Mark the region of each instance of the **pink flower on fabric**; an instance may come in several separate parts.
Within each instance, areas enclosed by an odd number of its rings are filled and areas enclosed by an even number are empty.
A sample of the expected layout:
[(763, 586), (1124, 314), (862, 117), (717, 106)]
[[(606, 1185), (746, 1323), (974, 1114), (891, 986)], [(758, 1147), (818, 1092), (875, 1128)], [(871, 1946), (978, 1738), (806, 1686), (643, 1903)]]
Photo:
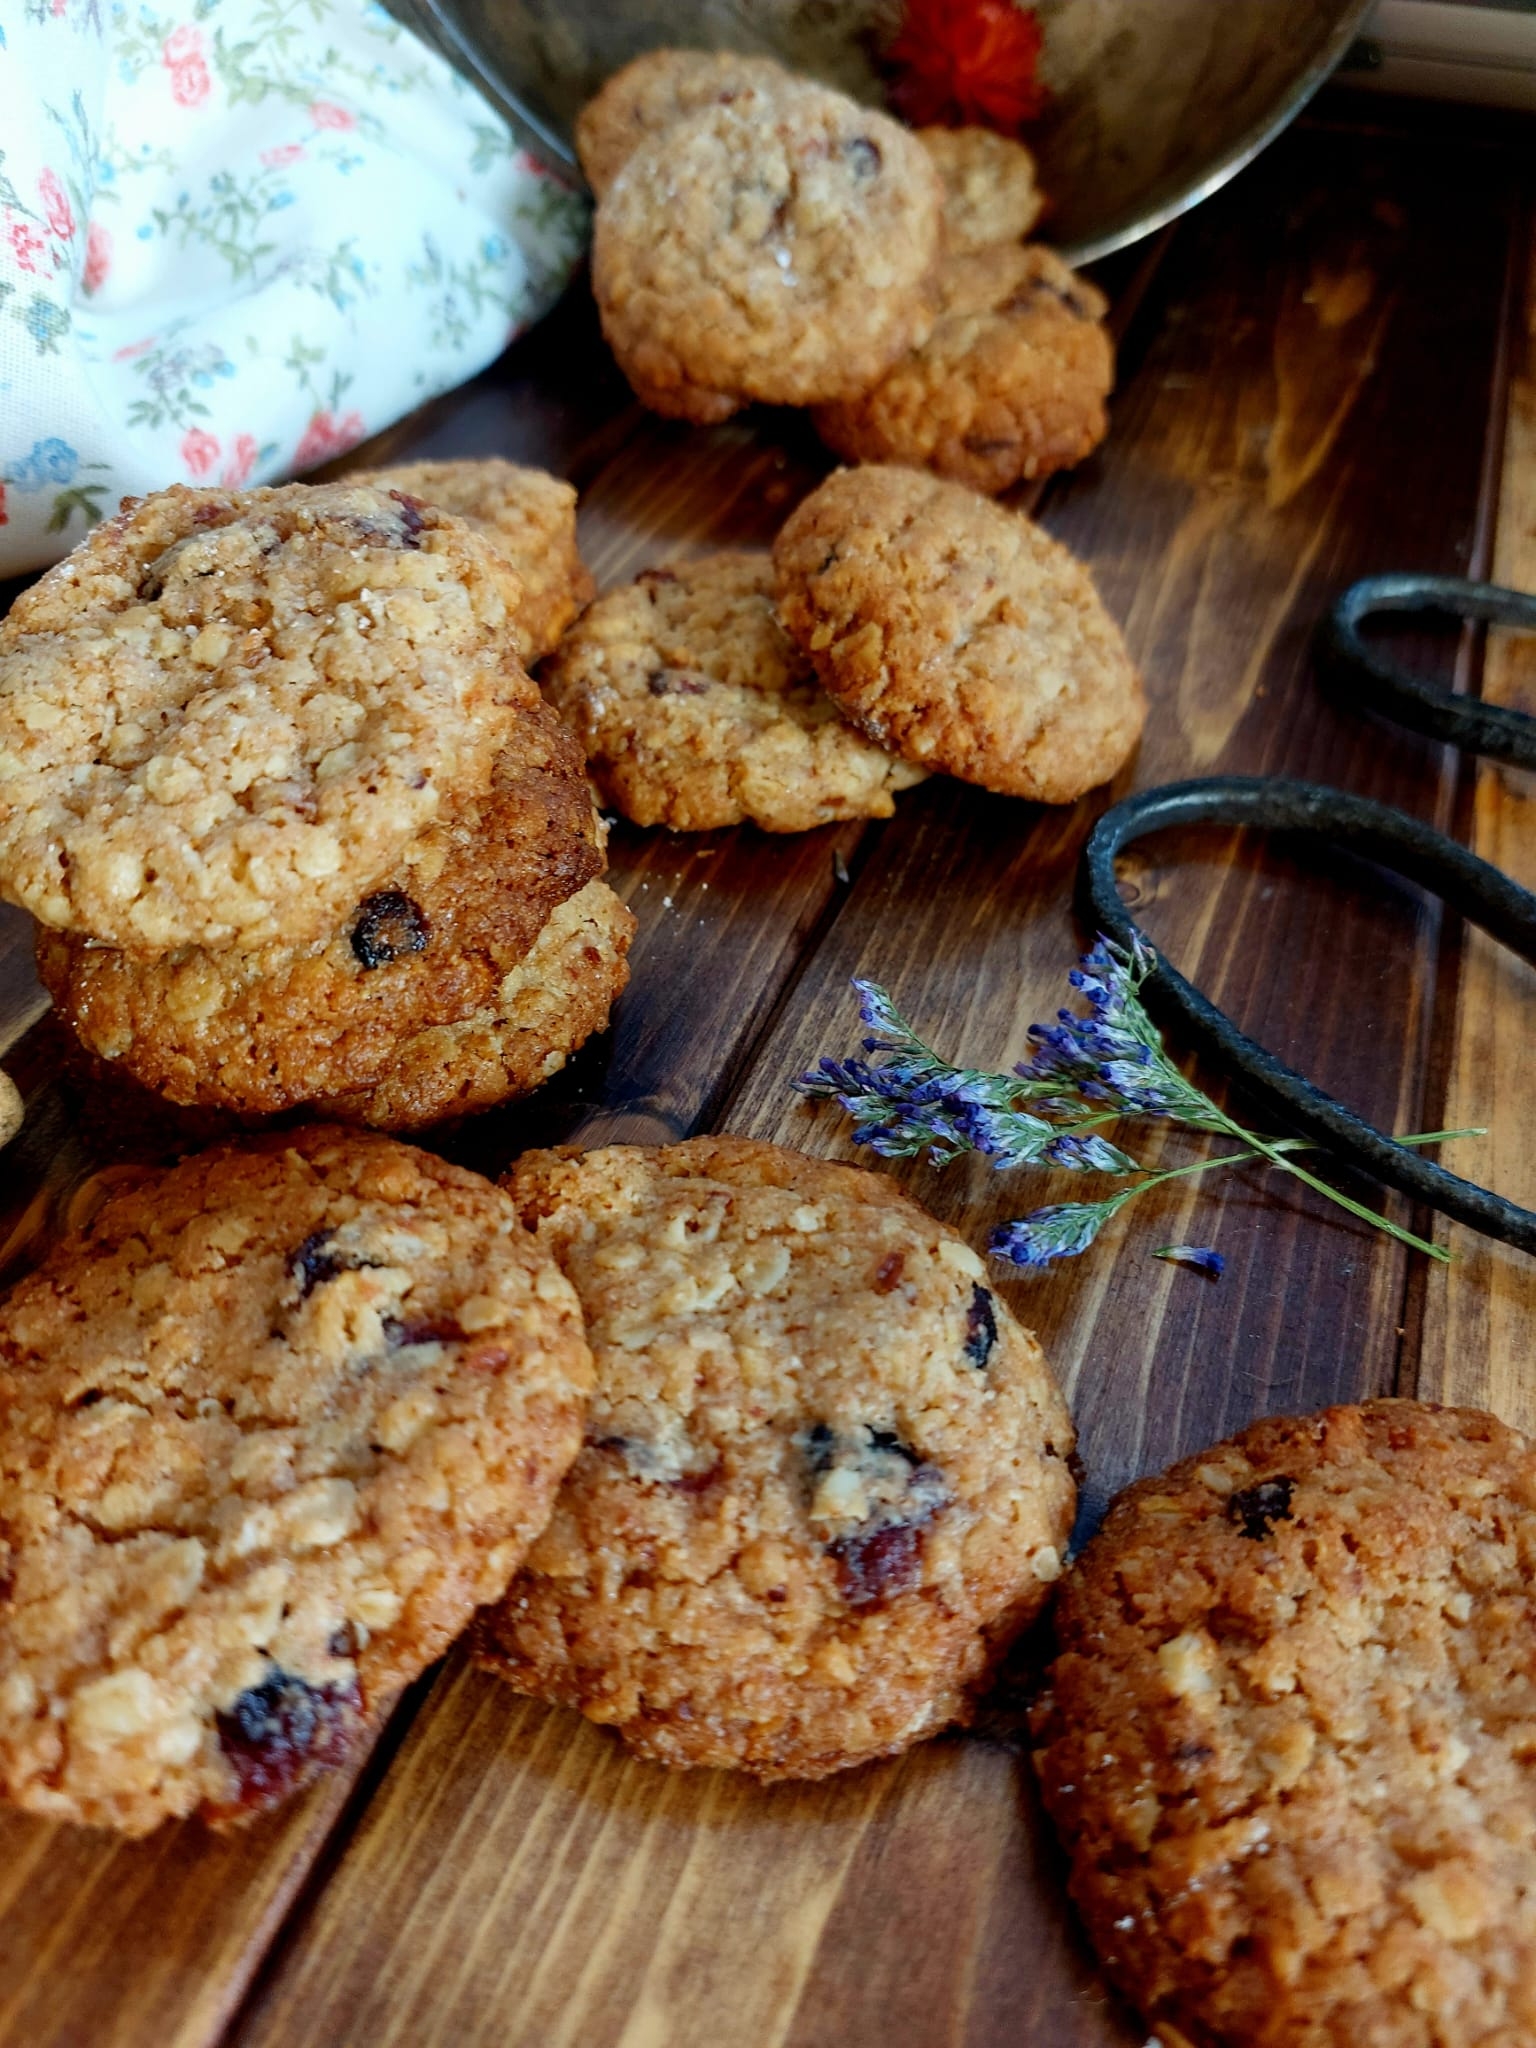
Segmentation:
[(8, 525), (9, 521), (6, 503), (6, 486), (0, 482), (0, 526)]
[(305, 153), (303, 145), (293, 143), (274, 147), (260, 152), (259, 159), (263, 166), (269, 168), (282, 168), (302, 160)]
[(189, 474), (195, 478), (200, 478), (210, 473), (220, 454), (220, 443), (216, 437), (202, 429), (193, 427), (183, 436), (180, 446), (182, 459)]
[(93, 221), (88, 225), (86, 257), (82, 278), (84, 291), (89, 295), (99, 290), (109, 274), (112, 258), (112, 239), (107, 229), (98, 222)]
[(29, 274), (39, 274), (38, 258), (46, 251), (46, 238), (25, 220), (17, 218), (7, 221), (4, 232), (19, 268)]
[(345, 453), (363, 439), (366, 431), (362, 416), (354, 410), (338, 420), (327, 410), (317, 410), (312, 416), (295, 450), (293, 461), (296, 468), (311, 467)]
[(39, 190), (42, 197), (50, 231), (54, 236), (66, 240), (73, 237), (75, 230), (75, 220), (66, 194), (59, 179), (51, 168), (44, 168), (38, 179)]
[(206, 99), (211, 88), (211, 82), (205, 65), (200, 60), (176, 67), (171, 70), (171, 88), (173, 98), (178, 105), (189, 108), (198, 106)]
[(146, 353), (154, 344), (155, 337), (151, 336), (134, 343), (122, 346), (113, 352), (112, 360), (117, 362), (131, 360)]
[(352, 130), (356, 125), (356, 117), (348, 110), (332, 102), (318, 100), (310, 104), (309, 113), (318, 128), (342, 131)]
[(252, 434), (243, 433), (236, 436), (232, 444), (229, 458), (222, 473), (221, 482), (227, 487), (240, 488), (247, 482), (259, 452), (259, 445)]
[(211, 82), (203, 55), (203, 40), (200, 30), (184, 23), (169, 34), (162, 45), (162, 61), (170, 73), (172, 95), (177, 104), (189, 108), (201, 104), (211, 90)]

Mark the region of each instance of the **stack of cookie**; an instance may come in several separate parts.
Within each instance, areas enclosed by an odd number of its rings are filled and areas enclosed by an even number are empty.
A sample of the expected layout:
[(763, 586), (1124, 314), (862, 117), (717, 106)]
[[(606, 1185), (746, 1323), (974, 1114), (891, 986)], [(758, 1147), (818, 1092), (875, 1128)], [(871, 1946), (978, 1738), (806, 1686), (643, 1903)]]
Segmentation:
[(596, 600), (567, 635), (542, 675), (547, 694), (578, 732), (603, 799), (637, 822), (699, 831), (749, 820), (770, 831), (799, 831), (837, 819), (890, 816), (893, 795), (935, 769), (993, 790), (1049, 802), (1069, 802), (1118, 773), (1137, 743), (1146, 710), (1140, 678), (1085, 569), (1035, 524), (969, 489), (902, 467), (872, 465), (836, 473), (795, 510), (768, 557), (732, 553), (654, 571)]
[[(604, 857), (579, 752), (522, 668), (557, 635), (590, 588), (575, 551), (569, 487), (500, 465), (449, 465), (356, 483), (247, 492), (176, 489), (127, 508), (17, 602), (0, 631), (0, 890), (40, 919), (39, 972), (87, 1050), (176, 1102), (262, 1115), (313, 1104), (347, 1119), (404, 1129), (460, 1114), (536, 1085), (603, 1022), (623, 982), (632, 919), (601, 881)], [(518, 572), (518, 538), (534, 534), (528, 577)], [(401, 487), (402, 481), (432, 489), (434, 504)]]
[(440, 1654), (480, 1608), (479, 1653), (522, 1692), (574, 1705), (661, 1762), (741, 1767), (767, 1778), (816, 1776), (898, 1750), (972, 1714), (977, 1693), (1057, 1578), (1073, 1516), (1072, 1425), (1037, 1345), (985, 1286), (977, 1257), (881, 1177), (738, 1138), (525, 1158), (504, 1191), (378, 1134), (312, 1126), (202, 1155), (119, 1191), (0, 1306), (0, 1792), (27, 1811), (143, 1833), (167, 1817), (246, 1818), (350, 1757), (388, 1697)]
[(1044, 248), (1024, 242), (1042, 207), (1027, 149), (981, 129), (907, 131), (891, 119), (757, 57), (665, 49), (642, 56), (611, 78), (578, 119), (577, 152), (597, 198), (592, 281), (606, 337), (639, 398), (658, 413), (717, 422), (751, 400), (809, 407), (828, 445), (854, 459), (910, 463), (992, 493), (1080, 461), (1103, 439), (1114, 364), (1102, 297)]

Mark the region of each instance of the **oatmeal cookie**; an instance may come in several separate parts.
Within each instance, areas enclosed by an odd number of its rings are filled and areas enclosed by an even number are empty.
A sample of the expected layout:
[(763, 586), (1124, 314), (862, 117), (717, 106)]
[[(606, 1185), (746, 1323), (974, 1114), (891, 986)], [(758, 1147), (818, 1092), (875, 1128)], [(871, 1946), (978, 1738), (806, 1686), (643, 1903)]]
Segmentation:
[(467, 527), (405, 496), (337, 483), (238, 492), (175, 486), (99, 525), (72, 555), (19, 597), (0, 629), (0, 890), (46, 924), (149, 952), (185, 945), (302, 943), (330, 930), (433, 817), (448, 785), (481, 786), (489, 779), (497, 701), (533, 695), (507, 646), (506, 569)]
[(447, 797), (443, 818), (407, 848), (393, 872), (351, 908), (337, 930), (307, 950), (275, 944), (251, 950), (186, 948), (149, 960), (46, 929), (38, 933), (38, 971), (59, 1012), (88, 1050), (174, 1102), (263, 1115), (374, 1086), (395, 1062), (404, 1041), (423, 1029), (460, 1023), (495, 1003), (506, 977), (520, 967), (555, 910), (603, 871), (580, 745), (542, 701), (514, 714), (487, 793)]
[(1031, 521), (961, 486), (902, 468), (872, 465), (837, 472), (804, 500), (782, 529), (774, 548), (780, 616), (841, 710), (875, 741), (928, 768), (938, 768), (996, 791), (1051, 802), (1068, 802), (1113, 776), (1128, 758), (1142, 729), (1145, 701), (1140, 678), (1084, 567)]
[(427, 461), (360, 473), (349, 480), (383, 490), (399, 491), (466, 521), (506, 557), (515, 573), (519, 595), (514, 601), (511, 631), (522, 662), (530, 667), (555, 647), (570, 622), (595, 593), (595, 584), (578, 551), (575, 488), (543, 471), (497, 458)]
[(606, 884), (595, 879), (555, 909), (527, 954), (509, 970), (481, 1008), (452, 1023), (427, 1026), (400, 1040), (386, 1067), (371, 1084), (317, 1100), (321, 1114), (391, 1130), (413, 1130), (483, 1110), (536, 1089), (563, 1067), (568, 1057), (608, 1023), (611, 1007), (628, 983), (627, 954), (636, 919)]
[(1055, 1617), (1059, 1650), (1037, 1711), (1038, 1765), (1046, 1802), (1071, 1858), (1071, 1888), (1106, 1966), (1160, 2034), (1220, 2048), (1509, 2048), (1536, 2037), (1536, 1447), (1485, 1413), (1376, 1400), (1303, 1418), (1265, 1421), (1125, 1492), (1063, 1586)]
[(750, 91), (669, 126), (633, 151), (598, 209), (594, 228), (593, 283), (605, 335), (638, 396), (656, 411), (697, 420), (722, 419), (746, 399), (803, 405), (848, 395), (866, 386), (927, 333), (932, 323), (930, 276), (939, 253), (940, 180), (920, 142), (888, 118), (825, 88), (792, 81), (770, 93)]
[(746, 90), (768, 90), (791, 81), (791, 75), (772, 59), (731, 51), (661, 49), (645, 52), (610, 77), (581, 111), (575, 127), (575, 143), (582, 170), (594, 195), (601, 200), (637, 145), (680, 120), (712, 104), (728, 104)]
[(779, 624), (773, 605), (773, 570), (768, 556), (730, 553), (643, 573), (634, 583), (605, 594), (584, 614), (541, 679), (548, 696), (576, 729), (603, 799), (637, 823), (698, 832), (750, 821), (769, 831), (798, 832), (838, 819), (891, 816), (893, 793), (922, 779), (921, 771), (879, 749), (843, 719)]
[(987, 1286), (979, 1258), (881, 1176), (741, 1138), (704, 1138), (664, 1147), (526, 1155), (507, 1180), (520, 1212), (571, 1279), (583, 1304), (598, 1377), (586, 1440), (546, 1531), (477, 1639), (484, 1660), (525, 1693), (574, 1705), (648, 1757), (676, 1766), (738, 1766), (766, 1778), (819, 1776), (899, 1749), (966, 1718), (1008, 1640), (1036, 1614), (1058, 1572), (1073, 1518), (1072, 1424), (1038, 1345)]
[(119, 1192), (0, 1306), (0, 1790), (30, 1812), (144, 1834), (167, 1816), (235, 1817), (263, 1810), (354, 1747), (368, 1713), (426, 1666), (509, 1580), (579, 1443), (591, 1368), (574, 1293), (500, 1192), (473, 1175), (386, 1139), (318, 1127), (204, 1154)]
[(1034, 158), (1024, 145), (987, 129), (971, 126), (956, 129), (929, 127), (916, 131), (941, 176), (944, 190), (943, 223), (945, 246), (950, 255), (963, 255), (1022, 240), (1038, 220), (1044, 202), (1037, 186)]
[(857, 461), (898, 463), (931, 471), (990, 494), (1076, 464), (1101, 443), (1109, 426), (1104, 402), (1113, 382), (1114, 352), (1104, 321), (1108, 301), (1049, 251), (1037, 247), (1003, 247), (946, 260), (939, 270), (939, 315), (929, 339), (865, 392), (812, 413), (818, 432), (837, 453)]

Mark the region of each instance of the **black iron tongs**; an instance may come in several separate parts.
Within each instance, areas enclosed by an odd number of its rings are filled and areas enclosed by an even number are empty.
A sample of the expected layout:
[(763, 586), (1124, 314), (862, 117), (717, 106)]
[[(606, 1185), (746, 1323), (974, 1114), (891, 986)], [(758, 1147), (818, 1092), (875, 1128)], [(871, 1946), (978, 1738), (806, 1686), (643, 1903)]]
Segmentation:
[[(1199, 822), (1217, 822), (1313, 835), (1394, 871), (1431, 892), (1522, 958), (1536, 965), (1536, 895), (1444, 835), (1394, 807), (1331, 787), (1283, 778), (1211, 777), (1151, 788), (1117, 804), (1099, 820), (1085, 847), (1080, 882), (1093, 927), (1128, 948), (1134, 940), (1151, 947), (1118, 894), (1114, 860), (1125, 846), (1158, 830)], [(1536, 631), (1536, 596), (1454, 578), (1385, 574), (1355, 583), (1338, 599), (1318, 631), (1317, 652), (1327, 686), (1351, 703), (1457, 748), (1526, 768), (1536, 768), (1536, 716), (1464, 698), (1407, 674), (1360, 637), (1360, 623), (1372, 614), (1431, 612)], [(1362, 1119), (1243, 1033), (1191, 983), (1159, 957), (1144, 986), (1149, 1004), (1181, 1022), (1193, 1042), (1239, 1077), (1247, 1093), (1266, 1103), (1289, 1127), (1393, 1188), (1490, 1236), (1536, 1253), (1536, 1214), (1436, 1165)]]

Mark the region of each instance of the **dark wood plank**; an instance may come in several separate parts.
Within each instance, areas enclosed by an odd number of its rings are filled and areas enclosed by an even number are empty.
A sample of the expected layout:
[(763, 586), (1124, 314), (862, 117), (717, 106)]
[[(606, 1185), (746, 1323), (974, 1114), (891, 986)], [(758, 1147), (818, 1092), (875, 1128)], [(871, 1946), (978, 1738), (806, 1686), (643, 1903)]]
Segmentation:
[[(246, 2048), (299, 2048), (357, 2034), (378, 2041), (694, 2048), (730, 2044), (1104, 2048), (1145, 2038), (1099, 1989), (1075, 1939), (1016, 1744), (968, 1740), (795, 1792), (649, 1771), (574, 1719), (526, 1706), (463, 1669), (426, 1706), (326, 1886), (293, 1921), (232, 2037)], [(1327, 593), (1367, 568), (1461, 565), (1475, 531), (1512, 185), (1401, 144), (1296, 136), (1188, 224), (1175, 243), (1150, 340), (1116, 406), (1116, 431), (1103, 455), (1047, 501), (1047, 523), (1089, 559), (1149, 673), (1156, 710), (1135, 776), (1144, 782), (1217, 767), (1321, 774), (1445, 816), (1451, 785), (1436, 751), (1349, 720), (1316, 695), (1306, 640)], [(1130, 1474), (1271, 1408), (1363, 1394), (1393, 1384), (1405, 1265), (1393, 1247), (1312, 1204), (1236, 1186), (1138, 1218), (1079, 1267), (1004, 1288), (1047, 1341), (1076, 1398), (1095, 1503)], [(786, 1083), (819, 1053), (855, 1042), (849, 975), (883, 976), (931, 1036), (958, 1056), (1002, 1065), (1022, 1053), (1027, 1022), (1054, 1008), (1078, 940), (1067, 909), (1077, 850), (1098, 801), (1048, 815), (956, 786), (929, 785), (868, 839), (855, 885), (721, 1113), (725, 1127), (845, 1153), (837, 1121), (798, 1108)], [(1417, 897), (1216, 835), (1141, 864), (1134, 878), (1151, 930), (1254, 1029), (1375, 1115), (1400, 1125), (1417, 1111), (1437, 923)], [(911, 1183), (978, 1242), (989, 1223), (1044, 1196), (965, 1165)], [(1195, 1232), (1233, 1258), (1219, 1288), (1146, 1258), (1150, 1246)]]

